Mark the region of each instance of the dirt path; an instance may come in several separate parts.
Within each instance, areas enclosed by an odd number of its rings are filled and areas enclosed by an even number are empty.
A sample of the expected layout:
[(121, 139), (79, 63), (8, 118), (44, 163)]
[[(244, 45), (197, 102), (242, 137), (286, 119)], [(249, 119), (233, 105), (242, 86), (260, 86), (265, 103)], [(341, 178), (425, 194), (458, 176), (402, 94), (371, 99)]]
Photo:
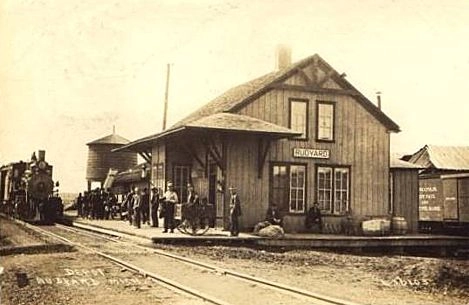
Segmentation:
[(2, 265), (5, 269), (2, 277), (1, 304), (10, 305), (34, 305), (45, 304), (82, 305), (97, 304), (101, 305), (122, 304), (136, 305), (141, 304), (178, 304), (201, 305), (203, 302), (178, 294), (156, 284), (150, 280), (125, 270), (94, 255), (76, 252), (68, 253), (25, 255), (9, 256), (2, 258)]

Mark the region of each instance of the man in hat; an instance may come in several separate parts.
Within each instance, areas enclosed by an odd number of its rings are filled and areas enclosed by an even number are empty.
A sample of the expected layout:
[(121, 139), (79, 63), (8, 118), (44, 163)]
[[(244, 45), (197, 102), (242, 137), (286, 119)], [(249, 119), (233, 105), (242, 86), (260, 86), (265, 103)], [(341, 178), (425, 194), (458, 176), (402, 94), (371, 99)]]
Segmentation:
[(131, 188), (126, 196), (125, 202), (127, 210), (127, 218), (129, 222), (129, 225), (132, 225), (133, 219), (133, 197), (134, 193), (133, 192), (133, 188)]
[(146, 188), (144, 188), (141, 194), (141, 209), (142, 221), (145, 225), (145, 223), (150, 224), (149, 222), (150, 220), (149, 214), (150, 210), (149, 201), (149, 196), (148, 189)]
[(319, 207), (319, 203), (318, 202), (314, 202), (313, 206), (309, 209), (306, 215), (305, 222), (305, 226), (308, 231), (317, 232), (321, 233), (322, 229), (322, 218), (321, 211)]
[(152, 190), (152, 194), (151, 201), (150, 206), (151, 204), (151, 215), (152, 221), (151, 226), (154, 227), (158, 227), (159, 225), (158, 217), (159, 201), (160, 200), (159, 195), (159, 191), (157, 187), (153, 187)]
[(229, 189), (230, 193), (230, 235), (233, 236), (238, 236), (239, 232), (239, 222), (238, 218), (242, 215), (241, 208), (240, 200), (235, 187), (231, 186)]
[(167, 190), (164, 194), (164, 228), (163, 233), (167, 233), (169, 228), (171, 234), (174, 232), (174, 218), (175, 204), (179, 202), (178, 196), (173, 187), (173, 186), (172, 182), (168, 182), (167, 186)]
[(272, 203), (268, 208), (266, 213), (266, 217), (265, 220), (271, 224), (274, 225), (283, 226), (283, 219), (280, 214), (280, 212), (278, 208), (276, 203)]
[(140, 196), (138, 187), (135, 187), (134, 192), (132, 199), (133, 208), (134, 224), (137, 228), (140, 228), (141, 226), (141, 196)]
[(189, 221), (193, 230), (195, 231), (199, 217), (200, 207), (199, 196), (195, 191), (193, 185), (190, 183), (187, 184), (188, 195), (187, 199), (187, 203), (184, 208), (183, 215), (184, 218), (188, 218), (187, 220)]

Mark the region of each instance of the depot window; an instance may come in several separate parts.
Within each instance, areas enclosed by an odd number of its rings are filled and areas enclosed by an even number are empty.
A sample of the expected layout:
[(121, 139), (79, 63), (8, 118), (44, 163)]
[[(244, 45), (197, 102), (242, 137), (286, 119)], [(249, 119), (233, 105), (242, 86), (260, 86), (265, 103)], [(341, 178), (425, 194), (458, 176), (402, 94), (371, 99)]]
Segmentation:
[(334, 127), (335, 105), (333, 102), (317, 102), (317, 117), (318, 115), (317, 124), (317, 141), (334, 141)]
[(288, 164), (274, 164), (271, 168), (271, 180), (270, 201), (277, 204), (281, 211), (292, 213), (301, 213), (305, 211), (305, 201), (306, 169), (306, 165)]
[(316, 199), (321, 209), (322, 210), (328, 213), (335, 214), (343, 214), (349, 211), (350, 199), (350, 168), (346, 167), (340, 167), (318, 166), (317, 169), (317, 182)]
[(289, 124), (289, 128), (301, 134), (297, 139), (307, 139), (308, 133), (308, 123), (307, 119), (308, 107), (308, 100), (302, 99), (290, 99), (290, 111)]

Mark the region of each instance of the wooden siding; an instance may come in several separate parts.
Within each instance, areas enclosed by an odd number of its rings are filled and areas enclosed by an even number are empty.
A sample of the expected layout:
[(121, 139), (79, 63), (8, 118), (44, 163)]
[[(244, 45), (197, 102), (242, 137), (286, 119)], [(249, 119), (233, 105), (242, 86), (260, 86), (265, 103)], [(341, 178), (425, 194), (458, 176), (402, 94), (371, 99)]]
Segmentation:
[[(163, 143), (159, 143), (159, 144), (152, 147), (152, 157), (151, 161), (152, 165), (152, 169), (155, 169), (151, 171), (151, 181), (152, 185), (157, 186), (158, 186), (157, 180), (156, 173), (156, 168), (158, 164), (163, 164), (164, 168), (163, 173), (165, 174), (164, 175), (163, 179), (166, 180), (166, 145)], [(164, 187), (160, 185), (161, 188), (164, 189)]]
[(137, 165), (137, 154), (130, 152), (111, 152), (112, 149), (120, 147), (122, 145), (99, 145), (91, 146), (90, 144), (88, 151), (86, 179), (90, 181), (100, 181), (104, 182), (110, 168), (120, 171), (124, 171)]
[(406, 169), (392, 169), (391, 173), (393, 177), (393, 184), (392, 188), (393, 192), (392, 196), (393, 198), (393, 214), (396, 216), (401, 216), (405, 218), (408, 224), (408, 233), (417, 233), (418, 228), (419, 206), (419, 189), (418, 170)]
[[(223, 177), (219, 168), (216, 180), (224, 178), (226, 188), (223, 194), (217, 193), (216, 200), (217, 209), (223, 209), (226, 223), (229, 199), (228, 185), (237, 187), (241, 201), (243, 214), (239, 222), (243, 229), (251, 228), (258, 222), (263, 220), (269, 202), (270, 178), (270, 166), (274, 162), (305, 164), (307, 172), (306, 199), (306, 211), (315, 200), (316, 170), (317, 165), (347, 166), (351, 172), (350, 200), (352, 213), (358, 217), (386, 215), (388, 211), (389, 189), (389, 134), (385, 126), (381, 123), (350, 95), (335, 93), (318, 93), (286, 89), (272, 89), (241, 108), (237, 113), (267, 121), (288, 128), (289, 120), (289, 98), (308, 99), (308, 140), (279, 140), (271, 143), (260, 177), (258, 175), (259, 136), (235, 134), (224, 135), (217, 133), (210, 137), (212, 144), (216, 145), (219, 152), (223, 151), (221, 142), (226, 141), (226, 170)], [(208, 196), (207, 164), (214, 161), (207, 152), (207, 147), (202, 142), (204, 134), (193, 135), (188, 135), (175, 138), (173, 142), (168, 142), (162, 152), (154, 147), (153, 160), (157, 155), (160, 160), (164, 160), (167, 179), (171, 179), (173, 164), (190, 164), (192, 168), (191, 179), (201, 197)], [(334, 137), (334, 142), (324, 142), (316, 141), (317, 115), (317, 101), (335, 102)], [(304, 68), (303, 72), (307, 77), (297, 72), (284, 83), (295, 86), (304, 86), (307, 82), (316, 80), (320, 82), (327, 74), (321, 70), (310, 66)], [(327, 149), (330, 153), (330, 159), (293, 158), (293, 148), (304, 148)], [(287, 217), (294, 228), (290, 231), (301, 231), (303, 224), (304, 214), (291, 214)], [(322, 83), (324, 88), (340, 89), (338, 85), (330, 79)], [(196, 160), (193, 153), (186, 153), (184, 146), (188, 141), (191, 149), (204, 164)]]
[(469, 178), (460, 178), (462, 179), (458, 179), (458, 194), (459, 214), (459, 221), (464, 222), (469, 222)]
[[(243, 228), (251, 228), (257, 223), (264, 220), (266, 210), (268, 206), (269, 182), (268, 162), (264, 165), (262, 179), (259, 179), (257, 170), (258, 162), (258, 138), (254, 136), (232, 136), (227, 144), (227, 152), (228, 156), (227, 173), (226, 181), (228, 186), (231, 185), (237, 187), (243, 214), (240, 219), (240, 226)], [(226, 198), (229, 199), (229, 193), (227, 190)]]
[[(266, 161), (301, 162), (307, 163), (307, 178), (308, 182), (307, 197), (307, 203), (311, 204), (315, 199), (314, 187), (316, 182), (314, 167), (318, 164), (346, 165), (351, 167), (351, 187), (350, 196), (353, 215), (367, 216), (386, 215), (388, 207), (389, 170), (389, 134), (384, 126), (358, 103), (352, 96), (335, 94), (319, 94), (307, 92), (273, 89), (240, 110), (240, 114), (251, 116), (283, 126), (288, 127), (289, 103), (289, 98), (298, 98), (310, 100), (308, 117), (310, 121), (308, 133), (309, 137), (308, 141), (294, 140), (281, 140), (273, 144)], [(315, 141), (317, 119), (316, 106), (317, 101), (328, 101), (335, 102), (335, 138), (333, 143), (319, 142)], [(294, 147), (326, 149), (330, 151), (330, 159), (301, 159), (292, 157), (292, 151)], [(287, 80), (290, 84), (303, 85), (303, 78), (296, 75)], [(266, 183), (268, 173), (265, 166), (262, 186)], [(267, 198), (261, 197), (262, 201)]]

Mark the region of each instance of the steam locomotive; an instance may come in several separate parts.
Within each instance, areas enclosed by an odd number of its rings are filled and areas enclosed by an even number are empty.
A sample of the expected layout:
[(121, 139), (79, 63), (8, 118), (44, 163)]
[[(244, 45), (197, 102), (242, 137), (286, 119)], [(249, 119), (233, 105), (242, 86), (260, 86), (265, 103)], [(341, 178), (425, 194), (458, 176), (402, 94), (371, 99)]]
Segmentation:
[[(42, 224), (51, 224), (62, 218), (63, 214), (63, 204), (61, 199), (58, 195), (58, 191), (54, 193), (54, 183), (52, 179), (52, 174), (53, 166), (46, 162), (45, 157), (45, 151), (39, 149), (38, 156), (33, 152), (30, 162), (25, 162), (21, 161), (8, 164), (0, 167), (0, 200), (2, 213), (27, 221)], [(59, 186), (58, 181), (55, 186)]]

